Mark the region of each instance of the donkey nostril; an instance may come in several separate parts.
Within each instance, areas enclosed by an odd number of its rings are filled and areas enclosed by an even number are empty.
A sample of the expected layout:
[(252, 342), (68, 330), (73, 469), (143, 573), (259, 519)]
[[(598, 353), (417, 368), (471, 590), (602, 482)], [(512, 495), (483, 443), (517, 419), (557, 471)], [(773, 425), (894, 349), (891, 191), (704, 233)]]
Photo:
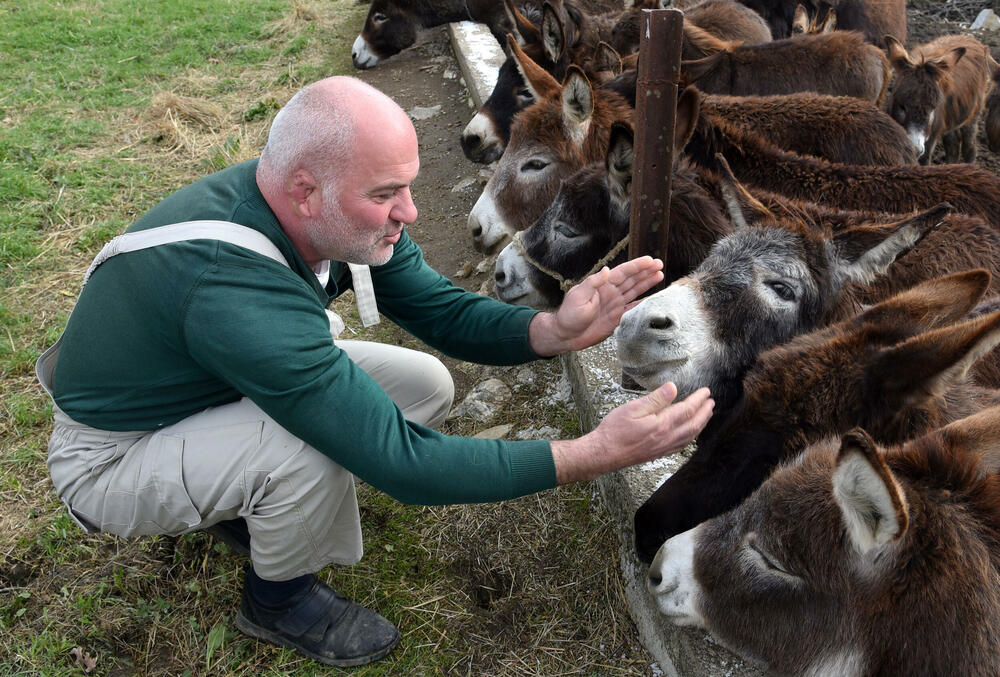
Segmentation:
[(477, 239), (481, 237), (483, 231), (481, 226), (474, 226), (471, 230), (472, 237)]
[(648, 577), (648, 583), (650, 587), (654, 588), (659, 587), (662, 582), (662, 576), (657, 572), (650, 570)]
[(496, 271), (494, 277), (496, 284), (502, 284), (505, 280), (505, 273), (502, 271)]
[(660, 317), (654, 317), (648, 322), (651, 329), (661, 330), (670, 328), (674, 325), (672, 321), (669, 317), (664, 316)]

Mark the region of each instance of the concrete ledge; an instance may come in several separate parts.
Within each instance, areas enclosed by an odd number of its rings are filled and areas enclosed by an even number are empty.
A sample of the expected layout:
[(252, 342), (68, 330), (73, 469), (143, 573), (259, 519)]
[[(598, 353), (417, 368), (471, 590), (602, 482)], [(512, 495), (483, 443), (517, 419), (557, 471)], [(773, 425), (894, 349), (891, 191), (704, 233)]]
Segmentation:
[[(598, 481), (606, 504), (619, 524), (620, 561), (626, 586), (626, 597), (645, 648), (666, 675), (697, 676), (756, 677), (763, 674), (717, 644), (704, 632), (681, 629), (664, 620), (645, 588), (646, 567), (634, 557), (632, 518), (635, 511), (665, 478), (684, 463), (685, 455), (677, 456), (605, 476)], [(636, 396), (619, 387), (620, 373), (613, 338), (581, 353), (561, 356), (563, 367), (572, 385), (574, 398), (584, 428), (590, 430), (614, 407)], [(453, 48), (474, 105), (478, 108), (487, 99), (495, 84), (498, 69), (504, 60), (504, 55), (490, 33), (481, 25), (463, 22), (448, 25)]]
[(460, 22), (448, 24), (449, 36), (467, 88), (476, 108), (481, 107), (495, 87), (499, 68), (505, 60), (505, 56), (491, 33), (484, 25), (471, 22)]

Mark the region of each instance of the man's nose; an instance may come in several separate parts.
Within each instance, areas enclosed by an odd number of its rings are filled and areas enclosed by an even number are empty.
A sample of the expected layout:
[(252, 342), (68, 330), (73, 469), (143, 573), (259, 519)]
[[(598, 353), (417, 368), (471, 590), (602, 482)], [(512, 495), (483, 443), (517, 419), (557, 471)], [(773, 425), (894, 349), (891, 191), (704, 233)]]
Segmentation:
[(409, 188), (404, 191), (400, 191), (399, 198), (390, 214), (390, 218), (408, 225), (416, 221), (418, 214), (417, 208), (413, 202)]

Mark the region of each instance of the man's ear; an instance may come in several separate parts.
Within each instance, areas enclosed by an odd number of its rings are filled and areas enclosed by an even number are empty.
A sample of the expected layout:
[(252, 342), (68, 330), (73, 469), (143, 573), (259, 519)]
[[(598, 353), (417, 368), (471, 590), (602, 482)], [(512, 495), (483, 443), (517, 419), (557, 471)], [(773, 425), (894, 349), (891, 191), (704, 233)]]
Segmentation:
[(317, 214), (319, 206), (317, 199), (318, 195), (318, 184), (311, 172), (303, 169), (297, 169), (286, 181), (285, 190), (292, 205), (298, 215), (307, 218), (314, 218)]

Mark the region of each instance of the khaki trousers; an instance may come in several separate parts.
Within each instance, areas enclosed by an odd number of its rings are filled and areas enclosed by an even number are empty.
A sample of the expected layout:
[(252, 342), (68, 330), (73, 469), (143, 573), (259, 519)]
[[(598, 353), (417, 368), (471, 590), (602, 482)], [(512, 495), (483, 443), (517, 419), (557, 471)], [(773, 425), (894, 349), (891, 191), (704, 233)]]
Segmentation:
[[(251, 536), (251, 556), (256, 573), (267, 580), (285, 580), (321, 569), (331, 563), (354, 564), (362, 557), (362, 537), (353, 475), (323, 454), (288, 433), (247, 398), (207, 410), (157, 431), (111, 432), (76, 423), (57, 407), (47, 462), (57, 493), (77, 523), (89, 533), (100, 531), (126, 536), (181, 533), (201, 529), (223, 520), (245, 517)], [(409, 420), (432, 427), (441, 424), (451, 407), (455, 384), (442, 362), (427, 354), (399, 347), (369, 342), (337, 340), (337, 345), (380, 384)]]

